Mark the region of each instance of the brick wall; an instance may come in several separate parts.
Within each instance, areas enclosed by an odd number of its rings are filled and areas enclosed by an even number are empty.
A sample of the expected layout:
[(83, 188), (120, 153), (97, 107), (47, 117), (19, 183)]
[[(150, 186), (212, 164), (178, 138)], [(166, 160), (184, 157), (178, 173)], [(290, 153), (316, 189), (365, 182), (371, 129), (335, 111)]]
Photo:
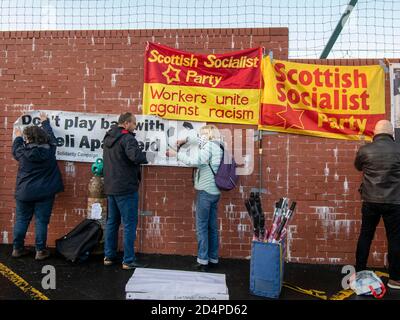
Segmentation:
[[(82, 112), (119, 113), (126, 111), (141, 113), (143, 74), (143, 57), (146, 41), (156, 42), (179, 49), (200, 53), (219, 53), (259, 46), (274, 51), (274, 59), (288, 59), (288, 29), (283, 28), (263, 29), (155, 30), (104, 31), (0, 32), (0, 242), (11, 243), (15, 211), (13, 195), (17, 166), (10, 153), (13, 123), (23, 111), (49, 109)], [(317, 263), (353, 263), (356, 242), (360, 225), (360, 203), (357, 191), (361, 176), (352, 166), (355, 153), (361, 143), (294, 135), (273, 134), (264, 136), (261, 179), (267, 194), (263, 195), (263, 206), (270, 224), (274, 202), (283, 195), (298, 201), (298, 207), (288, 233), (288, 260), (295, 262)], [(141, 187), (141, 209), (151, 211), (154, 215), (140, 217), (136, 246), (138, 251), (149, 253), (167, 253), (195, 255), (197, 248), (194, 223), (194, 193), (191, 180), (191, 169), (180, 168), (153, 167), (144, 169), (144, 182)], [(223, 194), (219, 209), (221, 256), (246, 258), (250, 253), (251, 227), (243, 202), (252, 188), (259, 186), (258, 151), (255, 143), (255, 169), (253, 175), (242, 177), (238, 190)], [(59, 161), (65, 185), (65, 193), (58, 194), (49, 229), (49, 245), (53, 246), (55, 239), (65, 234), (86, 217), (87, 185), (90, 178), (90, 164)], [(386, 245), (381, 224), (371, 250), (371, 264), (384, 265)], [(330, 60), (324, 62), (353, 65), (378, 63), (371, 60)], [(33, 227), (30, 227), (27, 242), (33, 244)], [(247, 126), (217, 125), (221, 128), (251, 128)]]

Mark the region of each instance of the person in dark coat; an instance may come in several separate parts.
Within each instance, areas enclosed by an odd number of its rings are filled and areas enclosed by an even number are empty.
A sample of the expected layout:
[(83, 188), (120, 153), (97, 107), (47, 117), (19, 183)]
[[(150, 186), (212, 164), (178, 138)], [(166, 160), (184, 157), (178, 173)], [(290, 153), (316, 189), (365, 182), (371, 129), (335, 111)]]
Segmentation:
[(12, 257), (19, 258), (30, 253), (25, 249), (24, 244), (26, 233), (33, 215), (35, 215), (35, 232), (36, 260), (43, 260), (49, 256), (49, 252), (46, 248), (47, 232), (54, 201), (56, 194), (64, 190), (61, 174), (56, 161), (56, 140), (46, 114), (40, 113), (41, 127), (37, 126), (31, 126), (24, 128), (23, 135), (19, 129), (15, 130), (15, 139), (13, 143), (12, 150), (13, 157), (19, 162), (15, 193), (16, 205), (16, 219), (14, 227), (14, 236)]
[(122, 268), (127, 270), (139, 267), (144, 267), (144, 265), (140, 264), (135, 257), (134, 247), (138, 219), (139, 185), (141, 179), (140, 170), (140, 165), (148, 163), (145, 152), (141, 150), (133, 132), (136, 127), (136, 119), (130, 112), (119, 115), (118, 125), (113, 125), (104, 138), (103, 166), (104, 182), (104, 189), (107, 196), (108, 204), (108, 215), (106, 223), (105, 238), (105, 250), (104, 265), (108, 266), (113, 264), (117, 261), (118, 233), (119, 227), (122, 219), (123, 227), (123, 241), (124, 255), (122, 264)]
[(361, 271), (366, 269), (371, 243), (374, 237), (375, 231), (381, 217), (383, 218), (388, 242), (388, 248), (389, 278), (388, 287), (395, 289), (400, 289), (400, 145), (394, 141), (393, 134), (393, 125), (387, 120), (379, 120), (375, 127), (373, 142), (363, 146), (359, 149), (354, 163), (357, 170), (362, 171), (363, 175), (362, 183), (360, 187), (361, 197), (363, 201), (362, 206), (362, 224), (357, 246), (356, 257), (356, 272)]

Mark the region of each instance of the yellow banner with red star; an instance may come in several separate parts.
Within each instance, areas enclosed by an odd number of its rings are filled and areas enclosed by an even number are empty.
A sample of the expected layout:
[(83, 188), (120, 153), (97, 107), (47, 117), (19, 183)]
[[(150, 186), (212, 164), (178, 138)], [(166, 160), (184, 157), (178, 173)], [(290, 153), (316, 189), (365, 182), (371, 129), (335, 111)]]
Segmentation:
[(292, 133), (331, 138), (354, 140), (371, 140), (376, 122), (385, 118), (385, 100), (384, 71), (381, 66), (344, 66), (304, 64), (278, 60), (272, 60), (268, 56), (263, 59), (262, 66), (262, 74), (264, 83), (262, 92), (259, 129), (272, 131)]
[(259, 121), (259, 115), (261, 80), (261, 72), (262, 48), (256, 48), (221, 54), (214, 54), (202, 55), (176, 50), (159, 44), (149, 43), (145, 52), (145, 68), (143, 102), (143, 114), (150, 115), (157, 115), (165, 119), (200, 121), (258, 125)]

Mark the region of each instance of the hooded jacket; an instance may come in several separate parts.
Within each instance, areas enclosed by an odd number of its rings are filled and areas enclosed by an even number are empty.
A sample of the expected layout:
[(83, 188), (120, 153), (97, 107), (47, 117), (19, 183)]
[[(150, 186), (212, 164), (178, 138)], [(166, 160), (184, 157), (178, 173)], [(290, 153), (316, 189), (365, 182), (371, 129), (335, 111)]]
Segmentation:
[(31, 143), (25, 144), (22, 137), (18, 137), (14, 140), (12, 148), (13, 157), (19, 162), (18, 172), (16, 182), (15, 199), (22, 201), (39, 201), (54, 196), (55, 194), (64, 190), (61, 174), (56, 161), (56, 140), (48, 120), (42, 122), (42, 127), (50, 137), (49, 144), (37, 144)]
[(140, 164), (147, 164), (146, 153), (141, 150), (135, 137), (135, 134), (115, 125), (105, 134), (103, 148), (104, 146), (103, 159), (104, 189), (106, 195), (126, 195), (138, 191), (140, 180)]
[(362, 183), (359, 190), (363, 201), (377, 203), (400, 204), (400, 144), (396, 143), (391, 135), (387, 134), (379, 134), (374, 137), (373, 142), (361, 147), (358, 152), (354, 163), (357, 170), (362, 171), (363, 175)]

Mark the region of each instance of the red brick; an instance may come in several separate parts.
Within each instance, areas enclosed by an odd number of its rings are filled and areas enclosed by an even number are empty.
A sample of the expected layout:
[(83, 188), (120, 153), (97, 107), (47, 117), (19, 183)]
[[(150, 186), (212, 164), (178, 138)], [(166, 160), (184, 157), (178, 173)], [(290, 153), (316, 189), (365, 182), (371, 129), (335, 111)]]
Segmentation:
[[(132, 111), (136, 112), (143, 79), (143, 52), (145, 44), (155, 34), (157, 41), (173, 47), (178, 34), (181, 50), (206, 53), (212, 50), (227, 52), (231, 51), (232, 34), (237, 48), (241, 45), (250, 46), (250, 34), (254, 45), (265, 45), (268, 50), (273, 50), (275, 58), (287, 58), (288, 28), (253, 29), (177, 30), (117, 30), (34, 32), (0, 32), (0, 46), (8, 49), (8, 63), (5, 67), (0, 56), (1, 78), (0, 94), (3, 98), (0, 119), (0, 231), (12, 229), (11, 217), (15, 210), (14, 190), (17, 164), (10, 155), (12, 124), (21, 112), (12, 105), (33, 103), (35, 109), (49, 109), (69, 111), (82, 111), (82, 86), (87, 88), (87, 112), (116, 113), (127, 110), (126, 101), (110, 101), (104, 99), (116, 99), (121, 91), (121, 98), (130, 97), (138, 100), (130, 106)], [(269, 227), (271, 220), (273, 203), (284, 195), (299, 201), (292, 223), (291, 257), (298, 258), (298, 262), (314, 263), (330, 263), (330, 258), (341, 258), (340, 262), (332, 259), (333, 263), (353, 263), (356, 243), (360, 226), (360, 200), (357, 191), (361, 176), (352, 166), (356, 150), (362, 143), (293, 135), (277, 134), (264, 137), (263, 186), (268, 189), (269, 193), (261, 198)], [(140, 217), (138, 237), (143, 239), (141, 248), (138, 240), (135, 245), (141, 252), (168, 253), (196, 255), (197, 248), (194, 216), (192, 205), (196, 200), (191, 180), (191, 168), (144, 168), (143, 184), (141, 188), (145, 201), (140, 208), (154, 212), (152, 217)], [(237, 190), (223, 194), (219, 207), (219, 219), (222, 256), (243, 258), (250, 255), (251, 230), (249, 216), (241, 218), (240, 214), (245, 211), (243, 198), (248, 196), (251, 188), (258, 186), (258, 155), (256, 155), (254, 175), (241, 178), (242, 194)], [(65, 192), (57, 196), (49, 232), (49, 245), (53, 246), (56, 238), (66, 233), (84, 218), (76, 209), (87, 209), (87, 185), (90, 178), (90, 164), (75, 163), (75, 176), (65, 174), (65, 161), (59, 163), (65, 185)], [(300, 60), (304, 63), (352, 65), (377, 64), (376, 60)], [(372, 247), (381, 257), (386, 251), (385, 232), (380, 224)], [(103, 68), (124, 68), (123, 74), (117, 77), (116, 88), (111, 87), (111, 71)], [(154, 231), (154, 214), (160, 218), (160, 236), (150, 240), (146, 235)], [(316, 207), (330, 207), (333, 212), (325, 221), (316, 211)], [(336, 219), (351, 221), (349, 235), (342, 225), (335, 234)], [(45, 51), (53, 51), (52, 61), (46, 62), (46, 70), (36, 66), (44, 63)], [(350, 189), (349, 194), (343, 195), (343, 182), (346, 177)], [(250, 126), (237, 126), (218, 124), (219, 128), (254, 128)], [(33, 36), (37, 45), (35, 52), (31, 51), (31, 40), (24, 40)], [(249, 231), (238, 232), (238, 224), (246, 225)], [(374, 260), (371, 256), (370, 264), (382, 266), (383, 261)], [(334, 148), (338, 149), (338, 163), (332, 158)], [(31, 227), (27, 242), (32, 244), (34, 240)], [(206, 33), (209, 37), (208, 49), (204, 49), (204, 42)], [(329, 177), (324, 176), (325, 163), (330, 168)], [(86, 62), (90, 70), (90, 77), (84, 76)], [(127, 34), (131, 36), (132, 47), (127, 47)], [(286, 153), (287, 140), (290, 142), (290, 158)], [(231, 202), (234, 206), (232, 213), (225, 209)], [(94, 46), (91, 39), (94, 34), (96, 38)], [(270, 167), (270, 173), (266, 175), (266, 166)], [(319, 261), (314, 258), (325, 258), (324, 262)], [(337, 181), (334, 177), (335, 171), (339, 177)], [(390, 110), (388, 98), (386, 107)], [(6, 116), (7, 126), (3, 125)], [(287, 181), (287, 168), (290, 176)], [(194, 36), (198, 44), (194, 45)]]

